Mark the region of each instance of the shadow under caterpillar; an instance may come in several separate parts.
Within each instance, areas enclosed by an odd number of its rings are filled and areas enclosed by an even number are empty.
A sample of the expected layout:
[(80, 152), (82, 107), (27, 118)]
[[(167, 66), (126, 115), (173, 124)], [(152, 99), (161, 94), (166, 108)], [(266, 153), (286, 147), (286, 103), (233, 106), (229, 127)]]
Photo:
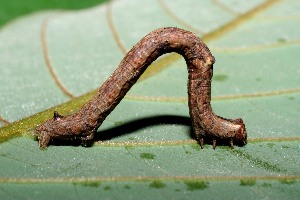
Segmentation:
[(183, 56), (186, 62), (188, 69), (188, 106), (194, 132), (199, 143), (202, 149), (205, 141), (210, 141), (215, 149), (217, 141), (227, 142), (233, 149), (233, 144), (246, 144), (247, 136), (245, 126), (242, 119), (237, 119), (233, 120), (220, 117), (214, 114), (210, 105), (211, 97), (211, 81), (213, 73), (213, 65), (215, 60), (207, 46), (194, 34), (188, 31), (177, 28), (170, 27), (168, 28), (160, 28), (149, 33), (128, 52), (117, 68), (98, 90), (96, 95), (77, 112), (67, 116), (61, 116), (58, 112), (54, 112), (54, 117), (35, 128), (35, 135), (38, 136), (40, 147), (47, 147), (52, 139), (70, 139), (79, 138), (85, 144), (93, 139), (96, 132), (104, 120), (119, 103), (132, 86), (151, 63), (160, 56), (166, 53), (175, 52)]

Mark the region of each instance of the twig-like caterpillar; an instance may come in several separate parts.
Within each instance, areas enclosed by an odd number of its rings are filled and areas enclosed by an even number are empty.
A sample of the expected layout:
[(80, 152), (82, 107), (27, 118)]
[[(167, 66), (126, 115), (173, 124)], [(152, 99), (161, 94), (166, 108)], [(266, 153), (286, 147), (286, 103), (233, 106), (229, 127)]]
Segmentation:
[(246, 144), (247, 136), (245, 126), (242, 119), (231, 120), (219, 117), (213, 113), (210, 103), (211, 99), (211, 81), (213, 73), (213, 65), (215, 60), (207, 46), (194, 34), (188, 31), (171, 27), (158, 29), (148, 34), (128, 52), (112, 75), (110, 76), (98, 90), (96, 95), (77, 112), (68, 116), (62, 116), (55, 112), (53, 118), (40, 125), (35, 129), (35, 133), (38, 137), (40, 147), (47, 147), (52, 139), (67, 139), (80, 138), (83, 143), (92, 140), (97, 130), (110, 112), (115, 108), (132, 86), (151, 63), (160, 56), (166, 53), (175, 52), (182, 55), (186, 62), (188, 69), (188, 91), (189, 111), (194, 132), (202, 149), (205, 141), (211, 141), (215, 149), (217, 140), (228, 142), (233, 149), (233, 143), (240, 144)]

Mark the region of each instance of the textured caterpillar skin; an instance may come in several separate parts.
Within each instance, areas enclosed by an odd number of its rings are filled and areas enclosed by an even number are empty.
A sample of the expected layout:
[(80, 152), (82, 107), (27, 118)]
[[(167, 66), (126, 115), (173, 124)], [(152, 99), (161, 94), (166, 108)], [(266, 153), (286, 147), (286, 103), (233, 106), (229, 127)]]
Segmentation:
[(182, 55), (186, 62), (188, 69), (188, 91), (189, 111), (194, 132), (202, 148), (205, 140), (212, 142), (214, 149), (216, 146), (216, 140), (227, 141), (233, 149), (233, 143), (242, 144), (246, 144), (247, 136), (245, 126), (242, 119), (231, 120), (222, 118), (215, 115), (212, 110), (210, 103), (211, 99), (211, 80), (213, 73), (213, 65), (215, 60), (207, 46), (194, 34), (188, 31), (177, 28), (170, 27), (155, 30), (147, 35), (128, 52), (117, 68), (98, 90), (96, 95), (77, 112), (68, 116), (62, 116), (55, 112), (53, 118), (40, 125), (35, 129), (35, 133), (38, 137), (40, 147), (47, 147), (52, 139), (72, 139), (77, 138), (81, 139), (83, 143), (93, 139), (95, 133), (107, 116), (117, 105), (150, 64), (160, 56), (166, 53), (175, 52)]

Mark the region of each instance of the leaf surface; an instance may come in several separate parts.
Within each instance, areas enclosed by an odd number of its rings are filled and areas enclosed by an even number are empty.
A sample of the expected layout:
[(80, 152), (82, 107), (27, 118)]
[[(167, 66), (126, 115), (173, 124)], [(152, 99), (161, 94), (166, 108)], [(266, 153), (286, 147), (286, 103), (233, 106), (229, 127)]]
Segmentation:
[[(299, 119), (300, 107), (300, 74), (298, 56), (300, 49), (299, 9), (300, 3), (296, 1), (249, 1), (237, 4), (233, 1), (144, 1), (142, 10), (139, 0), (122, 0), (75, 12), (59, 11), (43, 12), (24, 17), (0, 29), (0, 72), (1, 76), (0, 99), (0, 167), (0, 199), (30, 198), (35, 199), (51, 199), (69, 194), (67, 198), (115, 198), (134, 199), (142, 197), (146, 199), (199, 197), (214, 198), (245, 198), (296, 199), (300, 193)], [(126, 52), (148, 32), (163, 26), (175, 26), (193, 31), (206, 42), (216, 59), (212, 88), (212, 105), (215, 113), (226, 118), (243, 118), (248, 132), (248, 144), (244, 147), (237, 147), (233, 150), (219, 145), (215, 151), (207, 144), (202, 151), (194, 140), (188, 113), (186, 81), (187, 74), (184, 60), (176, 54), (168, 54), (154, 62), (117, 107), (107, 118), (99, 129), (97, 136), (98, 141), (91, 148), (55, 144), (44, 150), (40, 150), (36, 141), (31, 135), (35, 126), (50, 117), (54, 110), (67, 114), (78, 110), (115, 69)]]

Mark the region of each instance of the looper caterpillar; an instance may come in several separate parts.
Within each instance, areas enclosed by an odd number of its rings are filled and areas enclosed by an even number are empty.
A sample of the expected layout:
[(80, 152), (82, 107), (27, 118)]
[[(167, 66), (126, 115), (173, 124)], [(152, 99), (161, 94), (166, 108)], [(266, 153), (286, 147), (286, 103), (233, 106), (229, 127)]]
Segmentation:
[(38, 137), (40, 147), (47, 147), (52, 139), (68, 139), (79, 138), (84, 143), (93, 139), (95, 133), (110, 112), (115, 108), (132, 86), (151, 63), (163, 54), (173, 52), (180, 54), (184, 57), (188, 68), (188, 91), (189, 111), (194, 132), (202, 149), (205, 141), (211, 141), (215, 149), (217, 140), (228, 142), (233, 149), (233, 143), (240, 144), (246, 144), (247, 136), (245, 126), (242, 119), (237, 119), (233, 120), (220, 117), (214, 114), (210, 105), (211, 97), (211, 80), (213, 73), (213, 65), (215, 60), (207, 46), (194, 34), (188, 31), (182, 29), (170, 27), (155, 30), (147, 35), (130, 50), (123, 59), (117, 68), (98, 90), (96, 95), (77, 112), (67, 116), (61, 116), (58, 112), (54, 112), (54, 116), (36, 128), (35, 133)]

